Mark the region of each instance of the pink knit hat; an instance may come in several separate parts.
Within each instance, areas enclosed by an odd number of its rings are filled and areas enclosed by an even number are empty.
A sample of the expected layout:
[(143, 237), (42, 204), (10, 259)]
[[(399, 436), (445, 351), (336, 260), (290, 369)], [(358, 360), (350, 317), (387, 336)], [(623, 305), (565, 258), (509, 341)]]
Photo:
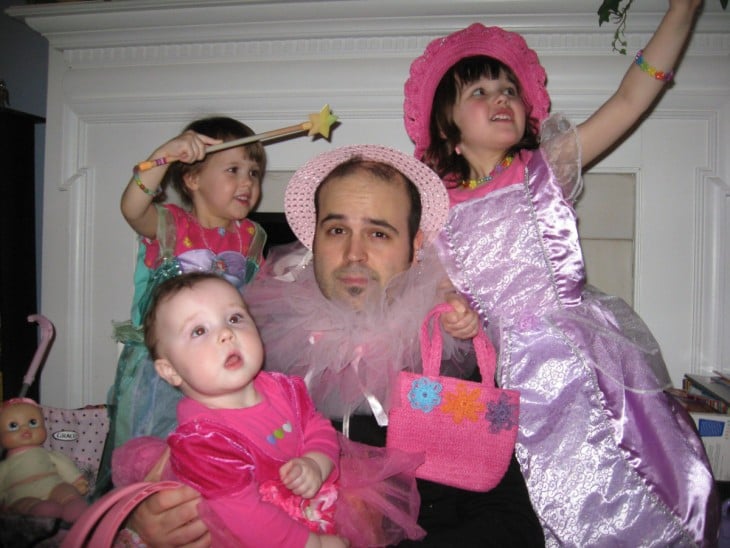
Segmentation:
[(448, 213), (448, 196), (446, 190), (437, 174), (419, 161), (397, 150), (379, 145), (354, 145), (339, 148), (317, 155), (295, 172), (287, 186), (284, 199), (284, 207), (287, 220), (294, 233), (303, 245), (311, 250), (316, 227), (315, 193), (322, 181), (339, 165), (354, 158), (387, 164), (395, 168), (416, 185), (420, 195), (422, 207), (420, 228), (425, 234), (427, 239), (437, 233), (445, 223)]
[(546, 74), (534, 50), (530, 49), (522, 36), (513, 32), (506, 31), (499, 27), (486, 27), (478, 22), (445, 37), (438, 38), (429, 43), (423, 54), (412, 62), (410, 69), (410, 75), (404, 86), (404, 120), (407, 133), (415, 144), (414, 156), (420, 159), (430, 144), (430, 135), (429, 130), (432, 107), (435, 91), (442, 77), (455, 64), (463, 58), (478, 55), (485, 55), (498, 60), (510, 68), (516, 76), (522, 89), (522, 98), (526, 104), (529, 115), (541, 122), (547, 117), (550, 105), (550, 98), (545, 88)]

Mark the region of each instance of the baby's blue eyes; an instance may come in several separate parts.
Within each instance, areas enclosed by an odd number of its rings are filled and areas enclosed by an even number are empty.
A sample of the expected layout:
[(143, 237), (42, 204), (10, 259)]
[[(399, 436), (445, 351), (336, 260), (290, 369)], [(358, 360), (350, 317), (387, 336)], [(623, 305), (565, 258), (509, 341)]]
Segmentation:
[(29, 422), (30, 429), (31, 428), (35, 428), (39, 426), (39, 421), (36, 419), (31, 419)]
[(15, 431), (19, 430), (20, 425), (19, 424), (18, 422), (13, 421), (8, 424), (8, 431), (12, 432)]

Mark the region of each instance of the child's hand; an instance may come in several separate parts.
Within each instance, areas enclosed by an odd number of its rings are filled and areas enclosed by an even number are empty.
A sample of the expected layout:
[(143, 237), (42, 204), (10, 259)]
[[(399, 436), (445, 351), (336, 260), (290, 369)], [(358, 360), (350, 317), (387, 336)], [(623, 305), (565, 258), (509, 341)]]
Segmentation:
[(295, 458), (284, 464), (280, 469), (280, 477), (285, 486), (295, 494), (307, 498), (313, 497), (319, 490), (323, 482), (321, 471), (319, 466), (313, 459), (306, 457)]
[(164, 157), (170, 160), (176, 160), (189, 164), (203, 159), (206, 154), (206, 147), (221, 143), (221, 139), (216, 139), (188, 130), (164, 144), (153, 153), (152, 158)]
[(89, 490), (89, 485), (87, 479), (83, 476), (78, 477), (72, 484), (75, 489), (82, 495), (86, 495)]
[(454, 290), (445, 295), (445, 301), (451, 306), (453, 310), (442, 314), (440, 318), (441, 324), (446, 333), (455, 338), (462, 339), (468, 339), (473, 338), (477, 334), (479, 327), (479, 318), (476, 312), (472, 310), (465, 298)]

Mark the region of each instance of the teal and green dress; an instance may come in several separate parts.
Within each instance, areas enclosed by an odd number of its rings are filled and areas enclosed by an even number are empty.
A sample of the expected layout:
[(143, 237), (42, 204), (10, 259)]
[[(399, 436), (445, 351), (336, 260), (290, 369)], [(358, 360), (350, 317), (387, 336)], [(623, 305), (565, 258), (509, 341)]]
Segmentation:
[(159, 219), (156, 240), (141, 238), (134, 278), (135, 290), (130, 321), (115, 324), (114, 337), (124, 345), (118, 363), (115, 380), (108, 396), (111, 425), (104, 458), (107, 473), (111, 451), (131, 438), (147, 435), (166, 437), (176, 426), (176, 408), (182, 393), (157, 376), (149, 353), (144, 345), (141, 324), (149, 305), (154, 288), (163, 281), (186, 272), (207, 271), (218, 273), (240, 289), (254, 278), (262, 262), (266, 233), (260, 225), (248, 219), (235, 222), (233, 231), (216, 228), (209, 229), (201, 226), (189, 212), (173, 204), (158, 205)]

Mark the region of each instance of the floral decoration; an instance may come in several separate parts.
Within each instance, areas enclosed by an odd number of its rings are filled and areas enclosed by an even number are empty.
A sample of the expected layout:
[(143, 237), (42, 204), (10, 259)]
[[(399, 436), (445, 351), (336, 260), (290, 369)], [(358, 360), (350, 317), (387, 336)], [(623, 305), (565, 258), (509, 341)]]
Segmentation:
[(508, 397), (505, 393), (501, 393), (498, 400), (487, 403), (487, 411), (484, 418), (490, 423), (490, 433), (497, 434), (502, 430), (510, 430), (518, 426), (519, 414), (518, 405), (511, 403)]
[(440, 409), (444, 413), (452, 415), (455, 423), (459, 424), (465, 419), (474, 422), (478, 421), (485, 409), (485, 403), (477, 401), (482, 391), (478, 388), (473, 390), (469, 390), (466, 384), (461, 383), (457, 385), (455, 392), (448, 392), (444, 394), (444, 402)]
[(408, 399), (413, 409), (419, 409), (426, 413), (430, 412), (441, 403), (441, 393), (443, 389), (442, 384), (437, 381), (433, 381), (425, 377), (419, 377), (412, 382), (411, 388), (408, 394)]

